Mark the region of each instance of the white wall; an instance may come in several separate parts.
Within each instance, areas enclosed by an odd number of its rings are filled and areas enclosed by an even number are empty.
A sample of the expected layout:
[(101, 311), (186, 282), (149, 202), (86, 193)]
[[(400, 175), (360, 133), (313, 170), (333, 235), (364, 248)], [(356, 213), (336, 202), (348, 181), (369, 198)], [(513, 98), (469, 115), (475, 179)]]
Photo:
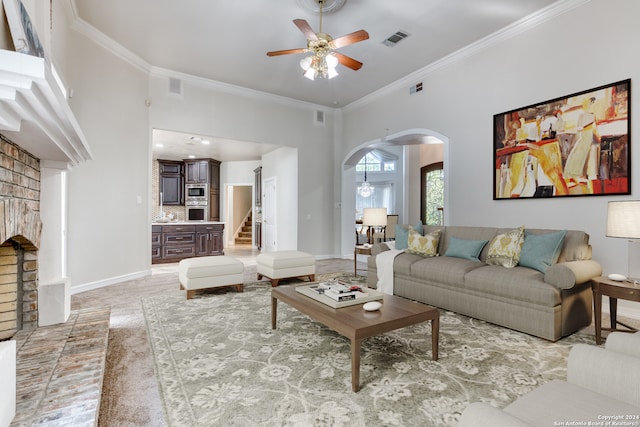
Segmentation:
[[(75, 167), (68, 172), (68, 274), (73, 287), (91, 288), (92, 283), (145, 274), (150, 268), (149, 182), (150, 174), (150, 129), (145, 101), (147, 97), (148, 79), (145, 73), (116, 57), (64, 25), (67, 16), (59, 12), (54, 28), (56, 32), (52, 38), (60, 73), (68, 88), (73, 88), (74, 96), (68, 101), (89, 143), (93, 156), (92, 160)], [(65, 42), (60, 46), (55, 44)]]
[[(389, 128), (391, 133), (410, 128), (425, 128), (434, 130), (449, 138), (449, 213), (449, 223), (459, 225), (516, 226), (580, 229), (590, 233), (594, 258), (601, 262), (606, 273), (626, 271), (627, 249), (624, 240), (605, 238), (606, 206), (609, 200), (638, 198), (639, 174), (632, 174), (632, 196), (559, 198), (539, 200), (493, 200), (492, 154), (492, 119), (495, 114), (628, 78), (640, 80), (640, 57), (634, 54), (640, 34), (637, 18), (640, 14), (640, 2), (633, 0), (594, 0), (512, 38), (442, 67), (427, 69), (413, 80), (423, 82), (423, 91), (410, 97), (405, 87), (388, 89), (344, 109), (343, 153), (337, 153), (339, 160), (356, 146)], [(640, 168), (640, 150), (632, 150), (632, 169)], [(632, 133), (631, 146), (640, 145), (637, 133)], [(638, 90), (632, 92), (632, 105), (638, 102)]]
[[(308, 230), (299, 230), (298, 223), (310, 223), (306, 216), (307, 212), (299, 202), (299, 179), (304, 173), (299, 171), (300, 163), (298, 157), (298, 149), (283, 147), (263, 156), (262, 182), (272, 177), (276, 177), (276, 225), (277, 229), (276, 236), (276, 250), (301, 250), (313, 253), (314, 242), (310, 242), (299, 239), (299, 235), (309, 235)], [(298, 211), (304, 212), (305, 218), (299, 222)]]

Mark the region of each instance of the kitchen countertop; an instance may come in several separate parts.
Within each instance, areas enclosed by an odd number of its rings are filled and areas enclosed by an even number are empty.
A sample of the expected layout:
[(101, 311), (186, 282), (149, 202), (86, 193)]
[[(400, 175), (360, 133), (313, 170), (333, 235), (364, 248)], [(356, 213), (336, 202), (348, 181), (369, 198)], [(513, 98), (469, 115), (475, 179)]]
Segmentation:
[(167, 222), (152, 222), (152, 225), (197, 225), (218, 224), (225, 224), (224, 222), (214, 221), (171, 221)]

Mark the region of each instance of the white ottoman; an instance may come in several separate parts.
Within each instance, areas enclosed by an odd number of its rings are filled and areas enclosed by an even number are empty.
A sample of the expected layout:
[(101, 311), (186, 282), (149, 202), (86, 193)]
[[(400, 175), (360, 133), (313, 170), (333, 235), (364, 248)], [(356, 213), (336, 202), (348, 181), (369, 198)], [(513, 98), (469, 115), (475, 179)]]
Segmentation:
[(270, 278), (272, 287), (277, 287), (279, 279), (307, 276), (310, 281), (315, 281), (315, 259), (312, 255), (298, 251), (277, 251), (258, 254), (256, 258), (257, 266), (257, 276), (259, 281), (264, 277)]
[(229, 286), (235, 287), (238, 292), (243, 292), (244, 270), (244, 263), (228, 256), (208, 256), (183, 259), (179, 263), (178, 271), (179, 275), (180, 288), (187, 290), (187, 299), (191, 299), (197, 290)]

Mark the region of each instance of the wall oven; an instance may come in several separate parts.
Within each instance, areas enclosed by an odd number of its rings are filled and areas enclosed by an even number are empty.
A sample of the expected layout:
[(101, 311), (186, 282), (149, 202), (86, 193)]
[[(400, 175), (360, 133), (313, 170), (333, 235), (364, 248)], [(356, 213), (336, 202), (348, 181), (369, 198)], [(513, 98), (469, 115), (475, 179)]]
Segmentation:
[(186, 204), (186, 217), (187, 221), (209, 221), (208, 206), (206, 205), (192, 205)]

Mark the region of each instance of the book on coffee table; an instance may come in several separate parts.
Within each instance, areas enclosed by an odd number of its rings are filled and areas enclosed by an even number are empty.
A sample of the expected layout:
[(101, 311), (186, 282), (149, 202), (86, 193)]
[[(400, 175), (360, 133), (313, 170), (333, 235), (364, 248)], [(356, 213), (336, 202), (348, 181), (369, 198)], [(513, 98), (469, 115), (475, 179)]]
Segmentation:
[(319, 283), (311, 283), (313, 284), (308, 284), (296, 286), (296, 291), (315, 300), (334, 308), (340, 308), (358, 304), (363, 304), (370, 301), (379, 300), (383, 300), (383, 294), (377, 290), (365, 287), (361, 287), (362, 291), (350, 292), (347, 293), (350, 299), (338, 300), (326, 295), (326, 290), (322, 290)]

